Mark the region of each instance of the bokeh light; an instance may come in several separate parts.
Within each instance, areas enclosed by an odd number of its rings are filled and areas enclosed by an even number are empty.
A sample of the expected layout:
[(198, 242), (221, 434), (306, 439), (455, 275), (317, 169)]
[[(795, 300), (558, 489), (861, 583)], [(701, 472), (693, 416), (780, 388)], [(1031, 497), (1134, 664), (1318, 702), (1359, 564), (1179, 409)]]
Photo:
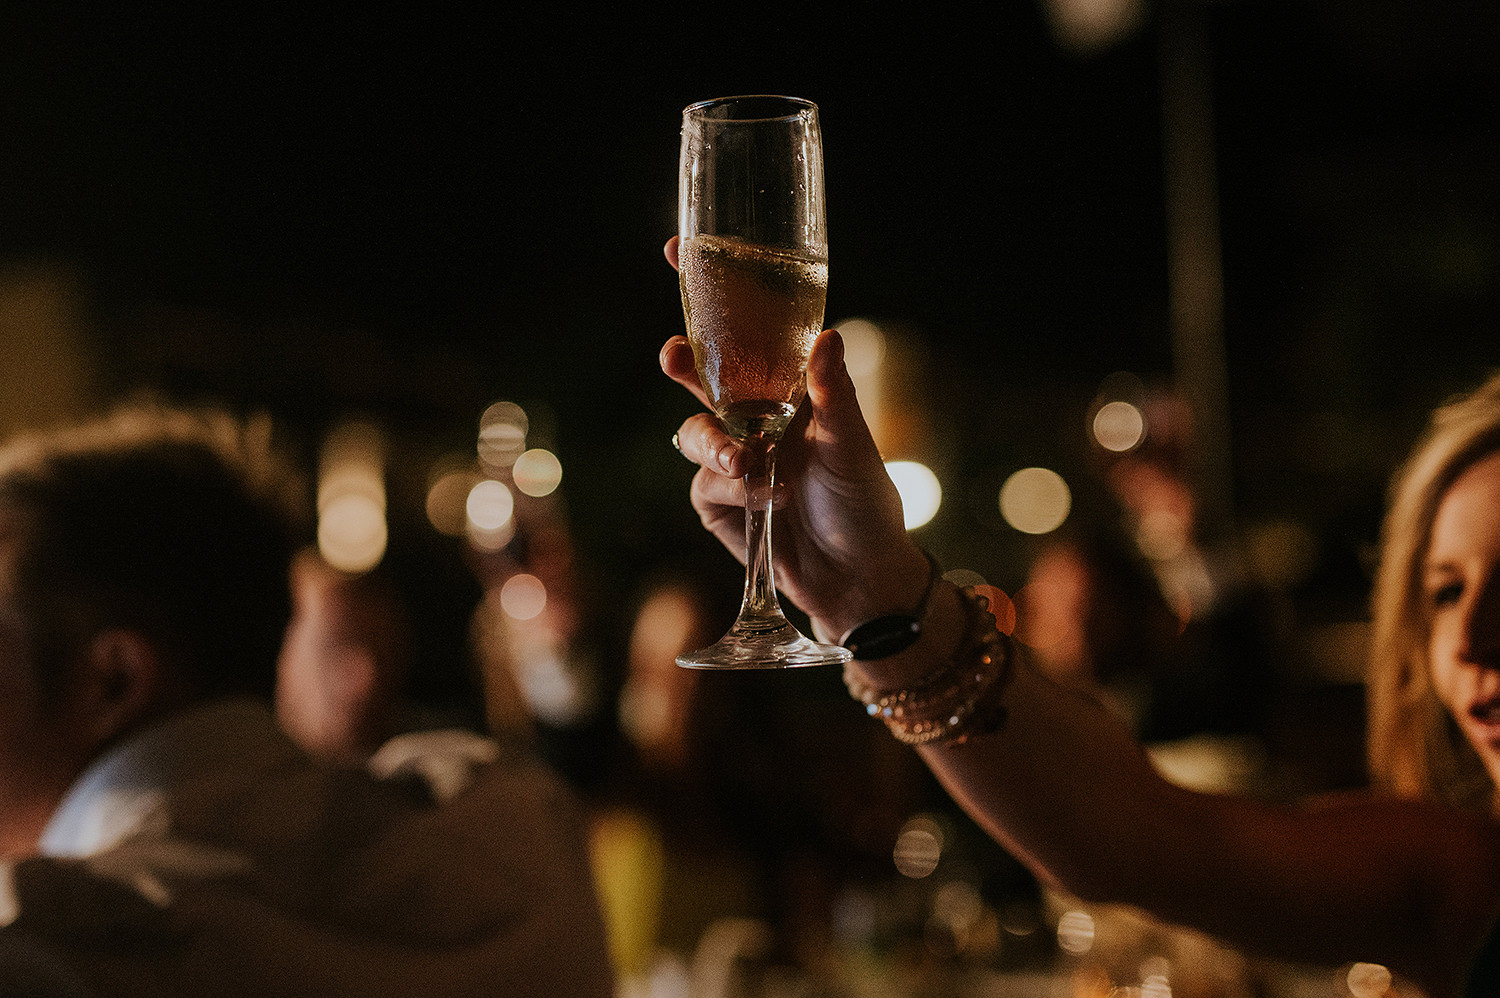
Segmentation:
[(1136, 543), (1146, 557), (1155, 561), (1168, 561), (1178, 558), (1187, 550), (1191, 539), (1189, 535), (1190, 525), (1186, 519), (1173, 509), (1156, 509), (1148, 512), (1140, 518), (1136, 531)]
[(1014, 633), (1016, 622), (1016, 606), (1011, 597), (1003, 590), (989, 583), (982, 573), (962, 567), (944, 571), (943, 577), (946, 581), (959, 588), (973, 587), (977, 595), (983, 596), (988, 602), (988, 609), (995, 618), (997, 629), (1008, 635)]
[(1350, 968), (1346, 978), (1347, 986), (1353, 998), (1384, 998), (1392, 993), (1391, 988), (1393, 978), (1391, 973), (1385, 966), (1369, 963), (1354, 963)]
[(503, 550), (515, 536), (515, 522), (512, 518), (499, 527), (488, 529), (478, 527), (470, 521), (467, 525), (466, 536), (471, 546), (478, 552), (493, 553)]
[(1049, 18), (1053, 32), (1061, 44), (1074, 53), (1090, 54), (1104, 49), (1131, 33), (1143, 21), (1145, 6), (1141, 0), (1044, 0), (1043, 7)]
[(923, 464), (912, 461), (892, 461), (885, 464), (886, 471), (896, 486), (902, 501), (906, 529), (911, 530), (922, 526), (931, 521), (941, 506), (942, 490), (936, 475)]
[(320, 553), (330, 566), (344, 572), (361, 573), (373, 568), (383, 558), (388, 542), (384, 477), (385, 443), (378, 426), (354, 420), (335, 428), (324, 439), (319, 467), (317, 503), (317, 541)]
[(514, 494), (503, 483), (486, 478), (474, 485), (468, 492), (465, 503), (466, 530), (471, 544), (480, 551), (493, 552), (502, 549), (514, 537)]
[(1016, 626), (1017, 612), (1014, 602), (1009, 595), (999, 588), (992, 585), (986, 584), (975, 586), (976, 593), (987, 598), (989, 611), (995, 618), (997, 629), (1007, 635), (1013, 634)]
[(1144, 439), (1146, 428), (1144, 417), (1139, 408), (1127, 401), (1112, 401), (1100, 407), (1093, 418), (1092, 429), (1095, 440), (1105, 449), (1113, 452), (1122, 453), (1137, 447)]
[(531, 497), (541, 497), (549, 495), (559, 487), (562, 475), (562, 468), (559, 459), (550, 451), (540, 448), (534, 448), (525, 451), (517, 457), (512, 468), (513, 479), (518, 490)]
[(480, 479), (473, 471), (465, 469), (442, 472), (437, 474), (429, 487), (425, 501), (425, 511), (429, 521), (436, 530), (445, 535), (457, 537), (464, 535), (468, 526), (467, 501), (470, 492)]
[(482, 530), (493, 530), (501, 528), (510, 521), (514, 511), (514, 497), (510, 489), (502, 483), (489, 478), (474, 485), (467, 495), (466, 510), (470, 523)]
[(845, 363), (852, 378), (858, 379), (872, 375), (879, 370), (886, 354), (886, 340), (883, 331), (873, 322), (857, 318), (843, 321), (837, 327), (845, 345)]
[(508, 578), (501, 588), (500, 599), (502, 609), (511, 618), (517, 620), (531, 620), (540, 615), (546, 606), (547, 596), (545, 585), (534, 575), (521, 573)]
[(884, 410), (883, 387), (887, 354), (887, 338), (885, 332), (877, 325), (869, 320), (854, 318), (841, 321), (836, 325), (844, 342), (845, 365), (854, 384), (866, 422), (878, 446), (887, 446), (886, 431), (887, 415)]
[(329, 500), (318, 513), (317, 542), (321, 555), (330, 566), (340, 571), (357, 574), (370, 570), (382, 559), (388, 543), (388, 528), (383, 505), (367, 493), (351, 492)]
[(961, 944), (986, 914), (986, 907), (979, 889), (971, 883), (961, 880), (953, 880), (937, 889), (932, 902), (932, 918), (941, 924), (954, 939)]
[(1091, 915), (1081, 910), (1072, 910), (1065, 913), (1060, 917), (1057, 928), (1058, 946), (1066, 952), (1075, 956), (1087, 954), (1093, 947), (1095, 938), (1095, 922)]
[(526, 438), (529, 428), (529, 420), (523, 408), (512, 402), (501, 401), (491, 405), (482, 413), (479, 424), (478, 455), (483, 466), (492, 473), (499, 473), (509, 469), (524, 451)]
[(961, 588), (968, 586), (982, 586), (987, 585), (987, 580), (982, 574), (971, 569), (961, 568), (947, 570), (943, 574), (943, 578), (955, 586)]
[(1143, 974), (1139, 991), (1140, 998), (1172, 998), (1173, 993), (1169, 977), (1164, 974)]
[(975, 955), (994, 951), (999, 945), (1000, 929), (997, 916), (985, 903), (978, 887), (964, 880), (953, 880), (937, 888), (932, 900), (932, 910), (924, 933), (929, 950), (941, 956), (960, 953)]
[(898, 834), (893, 853), (894, 864), (901, 875), (915, 879), (924, 878), (935, 871), (940, 861), (943, 847), (943, 833), (939, 824), (931, 816), (919, 815), (907, 820)]
[(1071, 511), (1071, 493), (1064, 479), (1054, 471), (1039, 467), (1020, 469), (1009, 477), (1000, 490), (999, 505), (1002, 516), (1016, 530), (1030, 534), (1046, 534), (1060, 527)]

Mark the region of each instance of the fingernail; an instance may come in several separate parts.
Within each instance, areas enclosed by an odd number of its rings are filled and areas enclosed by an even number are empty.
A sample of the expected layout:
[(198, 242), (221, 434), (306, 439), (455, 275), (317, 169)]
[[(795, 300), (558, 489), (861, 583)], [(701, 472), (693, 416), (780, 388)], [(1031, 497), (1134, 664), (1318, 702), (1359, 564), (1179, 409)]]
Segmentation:
[(733, 460), (738, 448), (732, 443), (728, 443), (721, 447), (715, 454), (715, 460), (721, 469), (727, 472), (732, 471)]
[(835, 328), (824, 334), (828, 341), (812, 358), (812, 363), (816, 365), (817, 376), (821, 378), (833, 377), (844, 366), (846, 349), (841, 333)]

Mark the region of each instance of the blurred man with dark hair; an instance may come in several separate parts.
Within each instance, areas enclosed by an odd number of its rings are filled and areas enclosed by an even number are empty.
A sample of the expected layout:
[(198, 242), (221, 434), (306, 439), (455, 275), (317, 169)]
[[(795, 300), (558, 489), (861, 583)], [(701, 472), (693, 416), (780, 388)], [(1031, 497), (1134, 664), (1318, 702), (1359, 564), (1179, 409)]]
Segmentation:
[(469, 781), (436, 794), (420, 782), (316, 764), (278, 730), (267, 703), (290, 610), (288, 568), (299, 537), (288, 478), (258, 435), (221, 416), (138, 409), (80, 428), (22, 438), (0, 449), (0, 926), (0, 995), (329, 995), (610, 994), (612, 983), (576, 804), (556, 779), (524, 757), (477, 764)]

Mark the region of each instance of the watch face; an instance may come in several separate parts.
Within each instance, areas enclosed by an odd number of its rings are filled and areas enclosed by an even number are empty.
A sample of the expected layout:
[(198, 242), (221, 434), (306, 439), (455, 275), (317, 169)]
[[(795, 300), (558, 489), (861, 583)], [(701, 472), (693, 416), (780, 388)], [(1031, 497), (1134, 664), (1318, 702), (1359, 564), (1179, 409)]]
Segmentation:
[(899, 653), (914, 644), (921, 632), (920, 619), (905, 613), (880, 617), (855, 627), (841, 644), (852, 652), (854, 658), (860, 660), (878, 659)]

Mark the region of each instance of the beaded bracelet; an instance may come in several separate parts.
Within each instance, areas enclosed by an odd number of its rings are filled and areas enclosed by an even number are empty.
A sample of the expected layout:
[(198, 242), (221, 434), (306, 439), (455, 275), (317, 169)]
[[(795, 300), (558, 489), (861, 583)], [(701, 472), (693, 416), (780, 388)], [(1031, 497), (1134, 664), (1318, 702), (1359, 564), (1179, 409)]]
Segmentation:
[(997, 700), (1010, 673), (1011, 653), (1008, 638), (999, 631), (986, 599), (971, 587), (959, 590), (965, 610), (965, 626), (958, 650), (940, 668), (910, 687), (878, 692), (853, 676), (853, 666), (847, 666), (843, 677), (851, 695), (865, 705), (867, 713), (882, 720), (897, 740), (914, 746), (942, 741), (961, 743), (976, 735), (996, 732), (1005, 722), (1005, 708)]

